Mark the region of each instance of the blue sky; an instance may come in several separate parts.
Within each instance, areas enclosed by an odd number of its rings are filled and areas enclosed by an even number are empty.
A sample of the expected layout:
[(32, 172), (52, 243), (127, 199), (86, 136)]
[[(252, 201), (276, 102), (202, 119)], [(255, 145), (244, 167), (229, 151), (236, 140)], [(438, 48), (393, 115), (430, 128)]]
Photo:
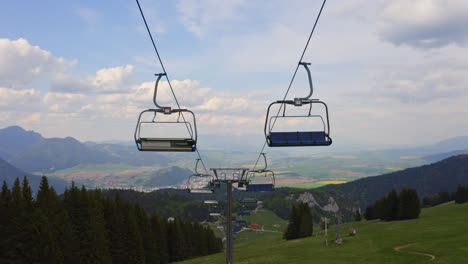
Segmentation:
[[(468, 135), (467, 79), (468, 73), (467, 22), (468, 3), (462, 0), (445, 1), (439, 0), (391, 0), (328, 1), (305, 57), (310, 62), (315, 88), (314, 96), (329, 104), (334, 144), (390, 145), (395, 144), (425, 144), (456, 136)], [(11, 1), (3, 4), (0, 13), (0, 127), (19, 125), (39, 132), (48, 137), (72, 136), (80, 140), (131, 140), (138, 112), (150, 107), (153, 73), (161, 72), (135, 1), (28, 1)], [(225, 135), (227, 141), (232, 134), (239, 138), (262, 134), (264, 115), (269, 102), (282, 99), (322, 1), (285, 1), (204, 0), (154, 1), (140, 0), (179, 100), (196, 112), (200, 133), (206, 135)], [(290, 96), (306, 94), (306, 74), (301, 68)], [(161, 102), (173, 105), (169, 93), (161, 90)]]

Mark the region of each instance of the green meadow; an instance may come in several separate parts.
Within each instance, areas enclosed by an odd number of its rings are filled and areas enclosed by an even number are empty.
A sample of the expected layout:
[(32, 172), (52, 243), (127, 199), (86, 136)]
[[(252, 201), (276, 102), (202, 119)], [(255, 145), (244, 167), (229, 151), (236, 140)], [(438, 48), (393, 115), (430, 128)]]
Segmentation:
[[(406, 263), (410, 264), (431, 263), (463, 264), (468, 263), (468, 203), (463, 205), (447, 204), (422, 210), (419, 219), (403, 221), (385, 222), (375, 220), (347, 223), (340, 226), (344, 244), (338, 245), (333, 242), (337, 231), (336, 226), (331, 226), (328, 234), (329, 246), (325, 246), (323, 232), (318, 234), (315, 227), (313, 236), (309, 238), (287, 241), (283, 240), (281, 233), (273, 233), (254, 240), (243, 242), (236, 238), (234, 250), (234, 263), (328, 263)], [(204, 263), (222, 263), (226, 260), (224, 253), (212, 255), (183, 262), (187, 264)], [(349, 236), (347, 231), (351, 228), (356, 228), (358, 234), (353, 237)]]

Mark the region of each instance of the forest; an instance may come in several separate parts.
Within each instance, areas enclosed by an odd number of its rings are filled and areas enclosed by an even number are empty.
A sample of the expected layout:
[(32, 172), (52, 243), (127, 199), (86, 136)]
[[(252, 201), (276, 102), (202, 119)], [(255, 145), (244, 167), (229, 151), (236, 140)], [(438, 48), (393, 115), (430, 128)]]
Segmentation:
[(372, 205), (367, 206), (365, 213), (366, 220), (379, 219), (386, 221), (402, 220), (413, 219), (418, 218), (421, 210), (421, 206), (419, 198), (416, 190), (409, 188), (410, 189), (403, 188), (399, 195), (395, 189), (394, 189), (386, 195), (379, 199)]
[(223, 247), (221, 239), (216, 237), (210, 228), (199, 223), (176, 218), (167, 219), (154, 213), (150, 215), (139, 205), (123, 200), (117, 192), (114, 197), (104, 197), (99, 190), (88, 190), (84, 187), (79, 188), (73, 184), (60, 197), (50, 185), (46, 177), (42, 178), (36, 198), (34, 198), (27, 177), (24, 177), (22, 184), (17, 177), (10, 191), (5, 181), (3, 184), (0, 196), (0, 263), (167, 263), (221, 252)]

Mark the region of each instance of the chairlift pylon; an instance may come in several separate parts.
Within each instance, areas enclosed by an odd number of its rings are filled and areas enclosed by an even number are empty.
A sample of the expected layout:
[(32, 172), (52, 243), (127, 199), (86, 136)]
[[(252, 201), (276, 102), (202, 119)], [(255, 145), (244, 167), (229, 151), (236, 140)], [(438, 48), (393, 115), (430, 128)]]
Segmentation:
[[(264, 132), (268, 146), (271, 147), (282, 147), (305, 146), (327, 146), (332, 144), (332, 140), (330, 136), (330, 126), (329, 121), (328, 108), (326, 104), (318, 99), (310, 99), (313, 93), (313, 85), (310, 71), (308, 67), (311, 63), (299, 62), (300, 65), (304, 66), (308, 76), (310, 92), (306, 97), (300, 98), (294, 98), (294, 100), (279, 100), (271, 103), (268, 108), (265, 121)], [(311, 123), (315, 120), (320, 120), (323, 125), (323, 129), (311, 131), (304, 131), (297, 129), (297, 131), (290, 132), (282, 131), (273, 131), (274, 125), (279, 118), (289, 119), (294, 118), (301, 118), (307, 122)], [(309, 106), (308, 114), (294, 115), (286, 115), (286, 105), (290, 105), (297, 107)], [(270, 115), (270, 110), (273, 105), (277, 105), (279, 104), (283, 105), (282, 114), (278, 113), (274, 115)], [(321, 114), (312, 114), (313, 105), (322, 105), (325, 111)]]
[[(197, 131), (195, 115), (193, 112), (187, 109), (173, 109), (170, 107), (159, 105), (156, 100), (158, 87), (161, 78), (167, 74), (165, 73), (154, 74), (158, 76), (155, 85), (153, 100), (153, 102), (156, 107), (155, 109), (148, 109), (141, 112), (138, 119), (134, 135), (135, 142), (139, 151), (158, 151), (181, 152), (191, 152), (196, 151), (197, 135)], [(182, 125), (186, 127), (189, 135), (186, 137), (170, 137), (172, 136), (162, 137), (158, 135), (152, 136), (142, 135), (142, 130), (148, 130), (148, 127), (158, 128), (163, 124), (173, 127)], [(167, 116), (172, 115), (178, 115), (176, 121), (166, 121), (158, 120), (159, 114), (162, 114)], [(191, 122), (190, 122), (184, 118), (183, 114), (186, 113), (191, 117)], [(151, 116), (150, 114), (154, 114), (151, 120), (145, 119)], [(182, 116), (182, 121), (180, 120)]]

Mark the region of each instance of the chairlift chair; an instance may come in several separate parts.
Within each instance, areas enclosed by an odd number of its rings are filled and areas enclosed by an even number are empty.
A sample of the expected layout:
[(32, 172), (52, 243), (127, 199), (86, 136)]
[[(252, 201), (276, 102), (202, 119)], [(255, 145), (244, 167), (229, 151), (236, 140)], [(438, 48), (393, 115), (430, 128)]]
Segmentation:
[(240, 203), (241, 202), (243, 204), (255, 203), (255, 204), (257, 203), (257, 199), (255, 198), (247, 198), (249, 197), (241, 199)]
[(218, 203), (218, 201), (216, 200), (206, 200), (205, 199), (204, 204), (217, 205)]
[(250, 212), (246, 211), (241, 211), (237, 212), (237, 215), (240, 216), (249, 216), (250, 214)]
[[(197, 135), (197, 130), (195, 116), (193, 112), (187, 109), (171, 109), (171, 107), (165, 107), (158, 105), (156, 100), (158, 85), (161, 78), (167, 74), (162, 73), (156, 74), (157, 78), (155, 85), (153, 101), (157, 109), (148, 109), (141, 112), (139, 116), (134, 135), (135, 142), (139, 151), (159, 151), (182, 152), (191, 152), (196, 151)], [(142, 130), (148, 130), (148, 127), (158, 128), (163, 124), (173, 127), (183, 125), (187, 128), (189, 136), (185, 137), (176, 137), (166, 136), (168, 137), (153, 136), (149, 137), (145, 134), (142, 135)], [(168, 116), (173, 115), (177, 115), (177, 121), (163, 121), (158, 119), (159, 113)], [(185, 119), (184, 113), (186, 113), (190, 116), (191, 122)], [(152, 119), (148, 121), (147, 119), (150, 114), (153, 115)]]
[(187, 181), (187, 189), (190, 193), (199, 194), (213, 194), (214, 192), (214, 185), (212, 176), (208, 174), (194, 174), (190, 176), (189, 177)]
[[(310, 90), (309, 95), (303, 98), (294, 98), (294, 100), (279, 100), (270, 104), (268, 108), (265, 122), (264, 131), (267, 143), (269, 147), (282, 147), (305, 146), (327, 146), (332, 144), (332, 140), (330, 136), (330, 128), (328, 112), (328, 108), (326, 104), (318, 99), (310, 99), (313, 93), (313, 87), (311, 75), (308, 66), (311, 63), (300, 62), (299, 64), (304, 66), (307, 72), (308, 76)], [(273, 131), (274, 125), (279, 118), (289, 119), (294, 118), (300, 118), (307, 122), (311, 123), (315, 120), (320, 120), (323, 125), (323, 129), (312, 131), (303, 131), (299, 130), (292, 132)], [(286, 115), (286, 105), (290, 105), (297, 107), (309, 106), (308, 114), (294, 115)], [(271, 106), (281, 104), (280, 109), (283, 108), (282, 114), (278, 113), (274, 115), (270, 115)], [(324, 113), (320, 114), (312, 114), (313, 105), (323, 105), (324, 109)]]
[[(246, 174), (246, 191), (274, 191), (275, 181), (275, 176), (273, 171), (267, 169), (267, 165), (268, 166), (266, 157), (265, 153), (261, 153), (264, 159), (264, 168), (250, 171)], [(260, 179), (266, 181), (258, 181), (258, 177), (263, 177), (266, 179)], [(256, 204), (256, 199), (255, 202)]]
[[(190, 175), (188, 179), (187, 180), (186, 186), (187, 190), (191, 193), (202, 194), (210, 194), (214, 193), (215, 187), (219, 186), (216, 184), (214, 176), (210, 174), (205, 174), (198, 172), (198, 165), (201, 160), (199, 157), (196, 161), (194, 174)], [(213, 204), (218, 201), (212, 200), (208, 200), (204, 202)]]

